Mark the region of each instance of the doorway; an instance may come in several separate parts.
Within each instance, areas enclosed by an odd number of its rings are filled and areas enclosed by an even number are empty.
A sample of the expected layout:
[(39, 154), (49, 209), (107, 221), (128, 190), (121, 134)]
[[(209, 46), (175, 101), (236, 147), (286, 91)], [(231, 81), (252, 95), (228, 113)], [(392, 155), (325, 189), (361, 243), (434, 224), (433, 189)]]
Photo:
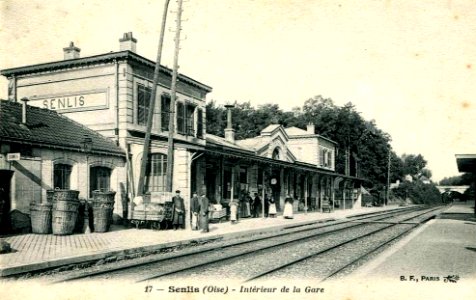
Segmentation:
[(8, 170), (0, 170), (0, 233), (7, 233), (10, 228), (10, 220), (9, 215), (11, 207), (10, 191), (11, 181), (14, 171)]

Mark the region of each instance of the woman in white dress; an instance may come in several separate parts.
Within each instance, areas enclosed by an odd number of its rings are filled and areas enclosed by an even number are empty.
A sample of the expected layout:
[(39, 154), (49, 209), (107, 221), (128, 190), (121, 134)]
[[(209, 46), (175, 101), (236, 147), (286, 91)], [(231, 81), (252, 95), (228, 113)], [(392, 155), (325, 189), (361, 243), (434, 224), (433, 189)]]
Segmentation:
[(236, 224), (237, 222), (238, 207), (239, 205), (238, 201), (234, 200), (232, 201), (231, 201), (229, 205), (230, 205), (230, 218), (231, 224)]
[(270, 218), (275, 218), (277, 213), (275, 201), (273, 197), (272, 196), (269, 200), (269, 204), (268, 213)]
[(284, 206), (283, 217), (286, 219), (293, 219), (293, 198), (289, 195), (287, 195)]

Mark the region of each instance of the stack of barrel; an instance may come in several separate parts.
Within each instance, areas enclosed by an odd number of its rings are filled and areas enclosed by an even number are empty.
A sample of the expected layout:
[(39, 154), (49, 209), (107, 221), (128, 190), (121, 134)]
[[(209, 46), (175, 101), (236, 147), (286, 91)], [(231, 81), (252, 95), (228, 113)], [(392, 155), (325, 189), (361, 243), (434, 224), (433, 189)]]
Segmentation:
[(80, 191), (72, 190), (65, 190), (56, 189), (54, 192), (52, 220), (52, 228), (53, 234), (58, 235), (67, 235), (72, 234), (75, 228), (76, 223), (78, 215), (78, 208), (80, 204), (78, 197)]
[(92, 192), (93, 196), (93, 200), (92, 204), (93, 210), (93, 216), (94, 232), (107, 232), (112, 222), (113, 211), (115, 202), (114, 199), (116, 192), (114, 191), (107, 191), (105, 192), (97, 190)]

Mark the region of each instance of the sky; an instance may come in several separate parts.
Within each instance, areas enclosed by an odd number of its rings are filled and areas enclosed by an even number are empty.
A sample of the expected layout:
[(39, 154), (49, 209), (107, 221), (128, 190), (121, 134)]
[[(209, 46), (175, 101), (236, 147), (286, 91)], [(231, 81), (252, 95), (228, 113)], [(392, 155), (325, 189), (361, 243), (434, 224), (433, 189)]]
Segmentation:
[[(393, 149), (398, 154), (423, 154), (436, 182), (444, 177), (458, 175), (455, 154), (476, 153), (476, 72), (476, 2), (469, 0), (386, 1), (264, 0), (188, 0), (184, 6), (179, 58), (180, 72), (214, 88), (207, 98), (221, 104), (249, 101), (254, 106), (275, 102), (286, 112), (297, 106), (301, 107), (306, 100), (316, 95), (331, 98), (337, 106), (351, 102), (366, 120), (375, 120), (378, 127), (391, 135)], [(83, 57), (119, 50), (119, 40), (125, 32), (132, 32), (137, 41), (137, 53), (155, 61), (164, 1), (87, 0), (48, 1), (26, 0), (0, 0), (0, 69), (63, 60), (63, 50), (72, 40), (80, 50)], [(171, 67), (173, 63), (174, 37), (177, 2), (170, 1), (162, 64)], [(7, 81), (3, 76), (0, 80), (0, 98), (7, 98)]]

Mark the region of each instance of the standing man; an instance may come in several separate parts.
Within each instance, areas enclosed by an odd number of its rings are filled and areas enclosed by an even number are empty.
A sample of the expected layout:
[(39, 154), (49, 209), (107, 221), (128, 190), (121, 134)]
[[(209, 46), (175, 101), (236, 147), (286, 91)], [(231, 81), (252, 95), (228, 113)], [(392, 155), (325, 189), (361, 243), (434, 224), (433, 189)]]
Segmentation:
[(209, 232), (209, 220), (208, 216), (209, 210), (209, 201), (205, 194), (206, 194), (206, 190), (204, 189), (203, 189), (199, 200), (200, 228), (203, 230), (200, 232), (204, 233)]
[(264, 199), (265, 210), (264, 208), (265, 217), (268, 217), (269, 208), (270, 204), (269, 203), (269, 199), (267, 194), (265, 194)]
[(191, 224), (192, 230), (198, 230), (199, 228), (199, 215), (200, 209), (199, 198), (196, 192), (194, 192), (191, 201)]
[(261, 204), (261, 199), (258, 194), (259, 193), (254, 193), (255, 199), (254, 197), (253, 210), (253, 217), (255, 218), (259, 218), (260, 212), (262, 207)]
[(172, 198), (173, 204), (173, 216), (172, 223), (174, 230), (181, 229), (183, 229), (185, 224), (185, 207), (183, 198), (180, 195), (180, 190), (176, 190), (176, 195)]

